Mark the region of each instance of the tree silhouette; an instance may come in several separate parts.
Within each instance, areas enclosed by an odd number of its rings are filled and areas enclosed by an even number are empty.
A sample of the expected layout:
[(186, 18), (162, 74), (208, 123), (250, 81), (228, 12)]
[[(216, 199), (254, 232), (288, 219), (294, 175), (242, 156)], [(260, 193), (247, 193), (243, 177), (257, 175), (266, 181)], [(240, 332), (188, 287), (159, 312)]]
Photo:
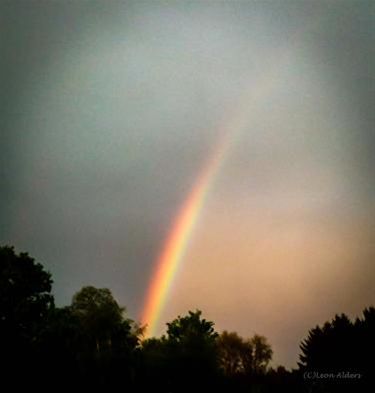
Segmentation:
[(317, 326), (309, 331), (307, 338), (302, 341), (300, 345), (301, 352), (300, 356), (299, 369), (305, 373), (331, 374), (335, 376), (334, 378), (322, 379), (314, 382), (315, 389), (327, 389), (331, 391), (340, 391), (353, 389), (354, 385), (356, 390), (366, 385), (374, 387), (373, 376), (375, 372), (374, 363), (368, 360), (374, 356), (375, 350), (375, 309), (371, 307), (363, 311), (363, 318), (357, 318), (354, 324), (345, 314), (336, 315), (331, 322), (326, 322), (322, 327)]
[(135, 352), (139, 341), (138, 336), (139, 330), (132, 320), (124, 317), (124, 308), (119, 305), (112, 295), (109, 289), (103, 288), (99, 289), (92, 286), (86, 286), (74, 295), (70, 309), (73, 317), (77, 319), (80, 330), (80, 341), (77, 349), (78, 361), (83, 372), (92, 376), (95, 386), (114, 386), (120, 377), (129, 384), (133, 373)]
[(34, 367), (38, 367), (36, 360), (36, 348), (40, 332), (54, 303), (53, 298), (50, 292), (52, 283), (51, 275), (43, 269), (42, 265), (38, 263), (26, 253), (16, 254), (13, 247), (5, 246), (0, 248), (0, 345), (5, 367), (3, 375), (13, 380), (13, 385), (20, 384), (24, 381), (17, 378), (17, 374), (23, 374), (31, 382)]
[(255, 335), (250, 339), (245, 340), (235, 332), (229, 332), (225, 331), (218, 337), (218, 352), (220, 365), (225, 375), (230, 376), (241, 375), (256, 375), (265, 374), (268, 365), (272, 357), (272, 350), (265, 337), (259, 335)]
[(168, 340), (175, 342), (181, 343), (190, 341), (209, 342), (213, 343), (218, 335), (214, 329), (214, 323), (201, 318), (202, 312), (199, 310), (194, 311), (196, 312), (189, 311), (187, 316), (183, 317), (179, 316), (176, 319), (169, 323), (167, 323), (167, 332)]
[(353, 352), (355, 345), (356, 338), (354, 334), (354, 326), (346, 315), (344, 314), (337, 316), (330, 322), (326, 322), (321, 329), (318, 325), (311, 330), (307, 338), (302, 342), (300, 346), (302, 353), (300, 356), (300, 363), (301, 367), (317, 371), (328, 372), (335, 372), (341, 370), (353, 370)]
[(214, 329), (214, 323), (201, 318), (202, 312), (198, 310), (194, 312), (190, 311), (185, 317), (178, 316), (175, 320), (167, 324), (167, 345), (171, 356), (170, 360), (174, 370), (174, 374), (179, 376), (180, 380), (189, 379), (191, 388), (200, 383), (207, 382), (215, 373), (217, 368), (216, 343), (217, 334)]
[(363, 375), (364, 380), (367, 384), (371, 383), (374, 388), (375, 363), (375, 362), (368, 359), (374, 359), (375, 351), (375, 307), (370, 307), (363, 310), (363, 314), (362, 318), (357, 318), (354, 325), (356, 334), (358, 338), (356, 341), (357, 345), (354, 355), (356, 360), (356, 366)]
[(43, 371), (44, 378), (37, 383), (38, 388), (49, 386), (54, 386), (58, 380), (60, 390), (67, 390), (73, 385), (78, 387), (81, 383), (81, 375), (82, 369), (79, 360), (82, 343), (85, 337), (77, 319), (72, 313), (70, 307), (65, 307), (61, 308), (55, 308), (49, 313), (48, 317), (40, 331), (39, 338), (37, 345), (39, 362)]
[(165, 336), (158, 338), (150, 338), (143, 340), (141, 344), (139, 375), (139, 381), (138, 381), (142, 391), (147, 391), (152, 389), (152, 391), (160, 392), (173, 391), (172, 386), (173, 378), (170, 362), (171, 358), (171, 354), (169, 350), (167, 341)]
[[(112, 340), (116, 331), (124, 322), (123, 317), (124, 308), (121, 308), (113, 297), (109, 289), (98, 289), (92, 286), (88, 286), (83, 288), (74, 295), (71, 306), (72, 313), (77, 317), (80, 322), (81, 327), (91, 346), (98, 353), (107, 348), (111, 348), (112, 344)], [(126, 327), (130, 332), (130, 323)]]
[[(158, 370), (158, 377), (152, 381), (159, 381), (159, 386), (156, 387), (157, 391), (198, 391), (209, 385), (211, 386), (216, 376), (217, 370), (217, 359), (216, 342), (217, 334), (214, 329), (214, 323), (205, 319), (201, 318), (202, 312), (198, 310), (194, 312), (189, 311), (187, 316), (179, 316), (171, 322), (167, 324), (167, 334), (160, 339), (151, 339), (147, 340), (142, 344), (143, 366), (143, 375), (151, 376), (155, 374), (155, 370)], [(155, 390), (155, 384), (152, 383), (152, 388)], [(145, 380), (146, 386), (151, 387)]]
[(272, 358), (273, 352), (265, 337), (258, 335), (254, 335), (250, 340), (250, 344), (253, 349), (252, 364), (252, 369), (255, 374), (263, 374), (267, 371), (267, 367)]
[(31, 340), (36, 328), (46, 316), (48, 312), (53, 305), (53, 298), (50, 292), (52, 283), (51, 275), (44, 270), (41, 264), (38, 263), (26, 253), (15, 254), (13, 247), (0, 247), (0, 328), (2, 332), (6, 331), (7, 334), (16, 335), (20, 338)]
[(253, 361), (252, 357), (253, 353), (253, 349), (250, 343), (246, 341), (235, 332), (230, 332), (224, 331), (218, 338), (217, 342), (218, 344), (218, 354), (220, 367), (226, 376), (234, 376), (240, 374), (244, 374), (246, 369), (250, 366), (251, 367)]
[[(26, 253), (15, 254), (13, 247), (0, 247), (0, 347), (2, 359), (2, 385), (11, 383), (14, 390), (53, 390), (57, 383), (63, 391), (73, 387), (83, 390), (115, 390), (121, 385), (131, 391), (180, 392), (194, 391), (277, 392), (286, 388), (289, 392), (330, 393), (374, 390), (373, 376), (375, 372), (374, 364), (371, 360), (375, 352), (375, 307), (365, 308), (362, 316), (353, 322), (344, 314), (336, 315), (331, 321), (310, 330), (307, 337), (301, 343), (299, 369), (291, 372), (280, 366), (276, 369), (268, 368), (273, 352), (265, 337), (258, 335), (245, 339), (234, 332), (225, 331), (219, 336), (215, 330), (214, 323), (203, 318), (201, 311), (189, 311), (187, 315), (178, 317), (167, 324), (166, 334), (161, 337), (139, 341), (143, 331), (125, 314), (125, 309), (118, 304), (109, 289), (90, 286), (84, 287), (74, 295), (70, 306), (59, 308), (55, 307), (51, 290), (52, 276), (38, 263)], [(302, 378), (308, 372), (333, 373), (337, 376), (335, 380), (320, 379), (308, 380)], [(348, 374), (359, 375), (360, 379), (346, 379)]]

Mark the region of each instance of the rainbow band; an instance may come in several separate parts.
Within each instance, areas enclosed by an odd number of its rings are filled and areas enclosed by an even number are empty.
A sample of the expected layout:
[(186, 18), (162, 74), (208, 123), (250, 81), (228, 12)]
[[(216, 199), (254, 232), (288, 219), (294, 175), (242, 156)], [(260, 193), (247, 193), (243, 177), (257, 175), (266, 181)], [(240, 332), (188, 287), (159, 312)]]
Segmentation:
[(185, 254), (188, 244), (209, 190), (225, 160), (231, 147), (239, 138), (242, 132), (248, 125), (250, 117), (260, 100), (269, 95), (271, 89), (278, 85), (280, 70), (289, 65), (288, 51), (282, 53), (275, 53), (275, 63), (270, 65), (268, 69), (248, 90), (234, 115), (221, 131), (222, 139), (211, 156), (182, 207), (172, 227), (162, 252), (156, 262), (156, 267), (147, 294), (141, 317), (141, 322), (146, 328), (145, 335), (150, 336), (155, 335), (164, 306), (166, 302), (168, 293), (179, 266)]
[(146, 304), (141, 318), (142, 324), (147, 324), (147, 335), (151, 336), (154, 335), (172, 282), (180, 262), (183, 258), (193, 231), (197, 221), (212, 181), (220, 166), (223, 161), (225, 152), (228, 146), (228, 141), (220, 143), (213, 156), (201, 174), (190, 193), (177, 217), (166, 242), (163, 250), (156, 263), (156, 269), (147, 296)]

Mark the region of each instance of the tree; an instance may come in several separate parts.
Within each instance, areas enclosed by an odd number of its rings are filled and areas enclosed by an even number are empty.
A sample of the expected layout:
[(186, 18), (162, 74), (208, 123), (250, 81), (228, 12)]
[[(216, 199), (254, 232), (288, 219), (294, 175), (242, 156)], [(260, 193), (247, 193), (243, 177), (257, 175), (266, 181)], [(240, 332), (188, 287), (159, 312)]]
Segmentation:
[(167, 323), (167, 335), (169, 340), (172, 341), (181, 343), (186, 342), (196, 341), (201, 342), (209, 342), (213, 343), (218, 335), (214, 329), (214, 323), (201, 318), (202, 311), (196, 310), (195, 312), (189, 311), (187, 316), (183, 317), (179, 316), (176, 319), (169, 323)]
[(209, 373), (213, 371), (216, 367), (216, 339), (218, 336), (214, 329), (214, 323), (201, 318), (201, 311), (198, 310), (194, 312), (190, 311), (185, 317), (178, 316), (175, 320), (167, 324), (167, 343), (174, 354), (176, 358), (176, 364), (180, 362), (194, 374), (200, 375), (204, 369)]
[(172, 374), (170, 362), (172, 357), (168, 347), (168, 345), (165, 335), (160, 338), (149, 338), (143, 341), (142, 340), (140, 351), (140, 366), (138, 370), (140, 390), (145, 391), (151, 390), (155, 392), (164, 392), (171, 391)]
[[(299, 369), (302, 372), (317, 372), (321, 373), (339, 375), (346, 373), (353, 375), (349, 378), (344, 377), (326, 380), (321, 380), (316, 383), (320, 388), (332, 391), (343, 391), (343, 386), (351, 391), (363, 389), (366, 384), (369, 391), (373, 390), (374, 384), (372, 376), (375, 372), (373, 362), (369, 361), (374, 355), (375, 351), (375, 309), (371, 307), (363, 311), (363, 318), (357, 318), (354, 324), (345, 314), (337, 315), (329, 322), (324, 323), (323, 327), (317, 326), (310, 330), (307, 337), (301, 342), (300, 346), (301, 352), (300, 356)], [(370, 383), (372, 386), (371, 390), (369, 387)]]
[[(95, 349), (98, 353), (105, 347), (112, 347), (112, 339), (119, 327), (125, 328), (130, 332), (132, 322), (124, 320), (123, 316), (124, 308), (120, 307), (112, 295), (109, 289), (104, 288), (98, 289), (92, 286), (86, 286), (74, 295), (71, 306), (72, 313), (77, 317), (86, 336), (91, 341), (91, 345), (95, 345)], [(122, 326), (123, 322), (127, 322), (127, 326)]]
[(354, 349), (355, 341), (353, 325), (346, 314), (336, 315), (334, 319), (330, 322), (326, 322), (322, 328), (318, 326), (309, 331), (308, 337), (302, 341), (300, 348), (302, 352), (300, 355), (300, 367), (302, 368), (325, 372), (335, 372), (341, 370), (347, 370), (352, 369), (352, 352)]
[(0, 323), (1, 337), (9, 342), (9, 335), (17, 338), (18, 340), (27, 341), (33, 340), (38, 326), (40, 325), (54, 304), (53, 297), (50, 292), (52, 283), (51, 275), (43, 269), (42, 265), (38, 263), (26, 253), (15, 254), (13, 247), (6, 246), (0, 248)]
[(218, 346), (218, 354), (220, 367), (226, 376), (233, 376), (246, 373), (244, 372), (252, 363), (252, 357), (253, 349), (249, 341), (246, 341), (235, 332), (230, 332), (224, 331), (218, 338), (217, 342)]
[(77, 359), (79, 366), (83, 373), (91, 377), (91, 381), (95, 387), (99, 386), (106, 387), (114, 386), (122, 380), (131, 384), (134, 372), (134, 359), (140, 331), (137, 326), (131, 319), (125, 318), (124, 313), (125, 309), (117, 303), (109, 289), (103, 288), (99, 289), (92, 286), (86, 286), (74, 295), (70, 309), (73, 317), (77, 319), (80, 332), (80, 338), (77, 350)]
[(362, 375), (368, 385), (370, 378), (374, 389), (374, 384), (375, 366), (375, 362), (368, 359), (374, 359), (375, 349), (375, 307), (364, 308), (362, 318), (357, 318), (354, 325), (355, 333), (358, 338), (356, 341), (356, 345), (354, 354), (355, 358), (355, 365)]
[(263, 374), (266, 372), (268, 365), (272, 358), (273, 352), (265, 337), (256, 334), (251, 338), (250, 342), (249, 342), (253, 350), (252, 359), (252, 369), (255, 374)]
[(81, 381), (81, 370), (79, 360), (80, 351), (85, 337), (79, 324), (77, 317), (73, 315), (70, 307), (65, 307), (61, 308), (55, 308), (49, 313), (48, 317), (43, 326), (40, 330), (39, 339), (37, 343), (37, 353), (41, 367), (43, 371), (44, 379), (37, 381), (37, 391), (46, 387), (50, 387), (55, 385), (57, 380), (60, 390), (68, 390), (73, 385), (77, 387)]
[[(3, 378), (9, 378), (15, 390), (22, 389), (21, 385), (26, 381), (29, 387), (35, 375), (34, 371), (40, 366), (37, 354), (40, 333), (48, 318), (48, 314), (54, 308), (54, 301), (51, 291), (52, 280), (50, 273), (46, 272), (41, 264), (35, 262), (35, 260), (26, 253), (16, 254), (13, 247), (5, 246), (0, 248), (0, 344), (3, 368)], [(24, 378), (18, 378), (20, 374)]]
[[(214, 323), (203, 318), (200, 310), (194, 312), (190, 311), (187, 316), (179, 316), (171, 322), (167, 324), (167, 333), (159, 340), (148, 340), (143, 347), (143, 352), (146, 357), (144, 362), (150, 366), (154, 360), (157, 364), (163, 374), (163, 384), (159, 387), (161, 391), (169, 390), (174, 391), (198, 391), (209, 387), (211, 388), (217, 374), (218, 367), (217, 362), (217, 350), (216, 339), (218, 335), (215, 331), (214, 327)], [(150, 368), (147, 374), (150, 375)]]
[(235, 332), (230, 332), (224, 331), (218, 339), (218, 352), (220, 365), (225, 375), (229, 376), (242, 375), (264, 374), (270, 361), (272, 358), (272, 350), (265, 337), (259, 335), (255, 335), (250, 339), (244, 339)]

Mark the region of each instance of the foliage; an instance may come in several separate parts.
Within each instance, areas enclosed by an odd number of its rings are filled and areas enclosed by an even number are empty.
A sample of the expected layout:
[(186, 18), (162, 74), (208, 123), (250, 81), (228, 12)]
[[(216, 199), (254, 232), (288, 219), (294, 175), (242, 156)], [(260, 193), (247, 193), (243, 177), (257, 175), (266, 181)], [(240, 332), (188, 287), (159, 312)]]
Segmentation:
[[(33, 378), (34, 370), (38, 365), (37, 346), (42, 329), (54, 304), (51, 292), (52, 279), (50, 274), (44, 270), (42, 265), (38, 263), (26, 253), (16, 254), (13, 247), (5, 246), (0, 248), (0, 347), (2, 359), (2, 381), (3, 385), (11, 381), (14, 389), (21, 389), (24, 382)], [(24, 378), (16, 378), (20, 373)]]
[[(203, 318), (200, 310), (194, 312), (189, 311), (187, 315), (178, 317), (167, 324), (167, 334), (159, 339), (149, 339), (144, 341), (142, 345), (143, 365), (143, 374), (149, 377), (153, 377), (152, 381), (159, 381), (159, 385), (160, 391), (170, 390), (171, 391), (187, 391), (196, 390), (198, 386), (207, 386), (212, 384), (217, 372), (217, 362), (216, 339), (218, 335), (214, 329), (214, 323)], [(146, 384), (145, 389), (151, 388), (145, 380)], [(151, 387), (155, 388), (154, 382)], [(181, 386), (181, 381), (185, 382)]]
[(70, 309), (72, 317), (77, 321), (79, 340), (76, 346), (77, 361), (84, 374), (95, 375), (95, 386), (111, 386), (125, 376), (130, 381), (134, 372), (134, 366), (137, 346), (139, 342), (138, 329), (132, 320), (124, 317), (125, 309), (118, 304), (109, 289), (103, 288), (98, 289), (92, 286), (86, 286), (74, 295)]
[(74, 295), (71, 306), (71, 311), (78, 319), (83, 333), (92, 349), (99, 352), (112, 347), (112, 341), (120, 331), (118, 330), (123, 330), (130, 332), (132, 322), (124, 320), (123, 316), (124, 308), (121, 308), (113, 297), (109, 289), (104, 288), (98, 289), (92, 286), (86, 286)]
[(351, 352), (356, 344), (352, 340), (352, 334), (354, 331), (354, 327), (352, 323), (346, 315), (342, 314), (341, 316), (336, 315), (332, 322), (326, 322), (322, 328), (318, 326), (309, 331), (308, 337), (302, 341), (300, 347), (302, 352), (300, 356), (300, 367), (328, 372), (351, 368)]
[(33, 336), (45, 317), (53, 306), (53, 298), (50, 292), (52, 283), (51, 275), (43, 269), (42, 265), (38, 263), (26, 253), (15, 254), (13, 247), (0, 247), (0, 329), (2, 337), (11, 335), (23, 340), (32, 340)]
[(246, 341), (235, 332), (230, 332), (224, 331), (218, 338), (218, 353), (220, 366), (226, 376), (233, 376), (244, 373), (247, 365), (252, 363), (252, 355), (253, 349), (248, 341)]
[[(0, 247), (0, 346), (3, 363), (2, 373), (4, 385), (12, 383), (14, 390), (50, 390), (58, 385), (59, 389), (68, 390), (73, 386), (77, 389), (112, 391), (123, 385), (128, 391), (180, 392), (201, 391), (254, 392), (270, 393), (285, 390), (302, 393), (366, 391), (374, 391), (372, 377), (375, 373), (374, 363), (369, 361), (375, 354), (375, 307), (364, 309), (362, 317), (352, 322), (345, 314), (337, 315), (331, 321), (310, 330), (307, 337), (301, 342), (299, 369), (291, 372), (282, 367), (274, 369), (269, 367), (273, 352), (266, 338), (258, 334), (246, 339), (233, 332), (224, 331), (220, 336), (215, 330), (214, 322), (203, 319), (201, 310), (190, 311), (184, 316), (179, 316), (167, 324), (166, 334), (161, 337), (141, 340), (143, 329), (126, 316), (125, 309), (118, 304), (109, 289), (85, 286), (73, 296), (71, 305), (59, 308), (55, 307), (51, 289), (52, 281), (50, 273), (26, 253), (15, 254), (13, 247)], [(310, 372), (337, 373), (344, 372), (362, 375), (360, 380), (341, 380), (337, 385), (325, 380), (306, 380), (303, 376)]]
[(250, 346), (252, 347), (253, 351), (251, 359), (252, 359), (252, 367), (251, 365), (252, 371), (256, 374), (264, 374), (266, 371), (268, 365), (272, 358), (273, 352), (265, 337), (258, 335), (254, 335), (250, 341)]
[(250, 339), (244, 339), (235, 332), (229, 332), (225, 331), (218, 337), (218, 350), (220, 366), (226, 376), (230, 376), (241, 375), (264, 374), (272, 357), (272, 350), (265, 337), (257, 335), (255, 335)]
[(198, 341), (200, 342), (204, 341), (209, 342), (209, 341), (214, 342), (214, 341), (218, 335), (214, 329), (214, 323), (201, 318), (202, 311), (198, 310), (194, 312), (189, 311), (188, 315), (184, 317), (178, 316), (176, 319), (169, 323), (167, 323), (167, 332), (168, 340), (181, 343), (186, 342)]
[[(310, 330), (307, 337), (301, 342), (300, 346), (301, 352), (300, 357), (299, 368), (301, 372), (338, 375), (339, 377), (326, 380), (322, 379), (315, 384), (326, 389), (334, 390), (336, 385), (338, 392), (343, 386), (347, 387), (355, 384), (363, 386), (373, 384), (373, 380), (372, 376), (375, 375), (374, 363), (368, 360), (374, 356), (375, 350), (375, 308), (371, 307), (363, 310), (363, 318), (357, 318), (354, 324), (345, 314), (337, 315), (331, 321), (325, 323), (322, 327), (318, 326)], [(349, 374), (353, 377), (344, 377)]]

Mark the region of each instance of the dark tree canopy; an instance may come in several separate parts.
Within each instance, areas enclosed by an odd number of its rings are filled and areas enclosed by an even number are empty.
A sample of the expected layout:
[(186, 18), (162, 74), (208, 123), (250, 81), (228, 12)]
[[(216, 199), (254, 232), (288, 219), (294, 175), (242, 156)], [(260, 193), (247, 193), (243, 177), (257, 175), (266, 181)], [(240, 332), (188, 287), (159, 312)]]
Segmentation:
[[(120, 307), (112, 295), (109, 289), (104, 288), (98, 289), (92, 286), (88, 286), (83, 288), (74, 295), (71, 306), (72, 313), (78, 318), (81, 327), (86, 336), (92, 339), (95, 344), (96, 350), (99, 351), (103, 345), (108, 346), (112, 344), (112, 337), (125, 321), (123, 317), (124, 308)], [(130, 331), (130, 322), (128, 326)]]
[(220, 366), (226, 376), (233, 376), (244, 373), (248, 365), (252, 363), (252, 348), (249, 342), (247, 342), (235, 332), (230, 332), (224, 331), (218, 338), (218, 353)]
[(159, 339), (149, 339), (143, 342), (142, 347), (142, 354), (143, 374), (150, 379), (145, 379), (143, 389), (149, 389), (154, 388), (152, 381), (158, 381), (160, 391), (184, 392), (187, 391), (199, 391), (212, 382), (216, 374), (217, 364), (216, 339), (218, 335), (215, 331), (214, 327), (214, 323), (203, 318), (200, 310), (194, 312), (190, 311), (184, 316), (179, 316), (171, 322), (167, 324), (167, 331), (166, 335)]
[(193, 340), (202, 341), (214, 341), (218, 335), (214, 329), (214, 323), (201, 318), (202, 313), (200, 310), (194, 311), (196, 312), (189, 311), (188, 315), (183, 317), (179, 316), (176, 319), (169, 323), (167, 323), (167, 336), (170, 341), (179, 342), (184, 342)]
[[(50, 316), (49, 323), (45, 330), (42, 344), (45, 358), (54, 358), (61, 368), (69, 370), (69, 377), (64, 380), (66, 389), (74, 383), (84, 389), (106, 389), (112, 389), (126, 379), (128, 386), (134, 383), (134, 371), (136, 360), (137, 347), (139, 342), (138, 331), (133, 321), (125, 317), (125, 309), (118, 304), (109, 289), (86, 286), (74, 295), (70, 306), (60, 309), (56, 309)], [(52, 367), (50, 374), (55, 377), (56, 371)]]
[[(130, 380), (133, 372), (136, 351), (139, 341), (139, 331), (137, 327), (131, 319), (125, 317), (125, 308), (120, 306), (114, 298), (110, 290), (106, 288), (96, 288), (92, 286), (86, 286), (74, 295), (70, 309), (73, 316), (77, 320), (80, 331), (80, 341), (77, 347), (78, 359), (82, 369), (86, 370), (86, 373), (96, 373), (95, 386), (100, 386), (107, 387), (115, 385), (125, 376)], [(90, 363), (93, 358), (95, 360), (94, 364)]]
[(0, 328), (2, 337), (9, 341), (9, 335), (25, 340), (32, 340), (37, 329), (53, 306), (53, 297), (50, 292), (52, 283), (51, 275), (43, 269), (42, 265), (38, 263), (26, 253), (16, 254), (13, 247), (0, 247)]
[(309, 331), (307, 338), (302, 341), (300, 345), (301, 352), (300, 357), (299, 367), (302, 372), (316, 372), (324, 374), (345, 375), (345, 373), (350, 374), (355, 377), (348, 378), (342, 377), (334, 379), (323, 380), (318, 383), (324, 389), (328, 389), (332, 391), (342, 391), (343, 387), (359, 386), (370, 385), (374, 386), (373, 376), (375, 375), (375, 369), (373, 359), (375, 352), (375, 308), (371, 307), (364, 310), (362, 318), (357, 318), (354, 324), (345, 314), (337, 315), (330, 322), (326, 322), (322, 327), (317, 326)]
[(2, 360), (2, 385), (5, 386), (10, 383), (15, 390), (22, 389), (24, 383), (31, 384), (36, 377), (35, 370), (39, 368), (38, 354), (41, 335), (54, 304), (53, 297), (50, 292), (52, 283), (51, 275), (43, 269), (42, 265), (38, 263), (26, 253), (16, 254), (13, 247), (5, 246), (0, 248), (0, 348)]
[(264, 374), (267, 370), (268, 365), (272, 358), (272, 350), (265, 337), (259, 335), (255, 335), (250, 339), (244, 339), (235, 332), (230, 332), (224, 331), (219, 337), (217, 341), (218, 345), (218, 353), (220, 366), (226, 376), (244, 375), (254, 375)]
[(249, 342), (252, 349), (252, 371), (256, 374), (264, 374), (266, 371), (268, 365), (272, 358), (273, 352), (270, 345), (268, 343), (266, 337), (258, 335), (254, 335)]
[[(35, 390), (42, 391), (60, 390), (68, 391), (72, 388), (84, 391), (90, 390), (115, 391), (119, 386), (128, 391), (183, 392), (213, 391), (274, 393), (284, 391), (291, 393), (331, 393), (374, 390), (373, 376), (375, 372), (373, 358), (375, 351), (375, 307), (366, 308), (361, 317), (352, 322), (345, 314), (337, 315), (329, 322), (311, 329), (301, 344), (299, 370), (288, 371), (282, 367), (274, 369), (269, 367), (273, 352), (265, 336), (255, 335), (250, 338), (243, 338), (235, 332), (224, 332), (218, 336), (213, 322), (202, 318), (202, 311), (190, 311), (166, 324), (166, 334), (161, 337), (141, 340), (142, 330), (126, 315), (124, 307), (120, 306), (109, 289), (85, 286), (73, 296), (71, 305), (64, 307), (55, 307), (51, 291), (52, 277), (42, 266), (26, 253), (16, 254), (13, 247), (0, 247), (0, 348), (3, 365), (1, 372), (3, 386), (11, 384), (15, 391)], [(359, 373), (361, 380), (309, 380), (305, 378), (306, 372), (337, 373)]]
[(337, 316), (330, 322), (326, 322), (322, 327), (317, 326), (313, 329), (309, 331), (308, 337), (301, 343), (300, 347), (302, 352), (300, 356), (301, 366), (315, 370), (334, 371), (342, 369), (352, 369), (352, 360), (351, 353), (355, 345), (353, 338), (355, 341), (354, 332), (354, 327), (352, 323), (346, 315), (344, 314)]

